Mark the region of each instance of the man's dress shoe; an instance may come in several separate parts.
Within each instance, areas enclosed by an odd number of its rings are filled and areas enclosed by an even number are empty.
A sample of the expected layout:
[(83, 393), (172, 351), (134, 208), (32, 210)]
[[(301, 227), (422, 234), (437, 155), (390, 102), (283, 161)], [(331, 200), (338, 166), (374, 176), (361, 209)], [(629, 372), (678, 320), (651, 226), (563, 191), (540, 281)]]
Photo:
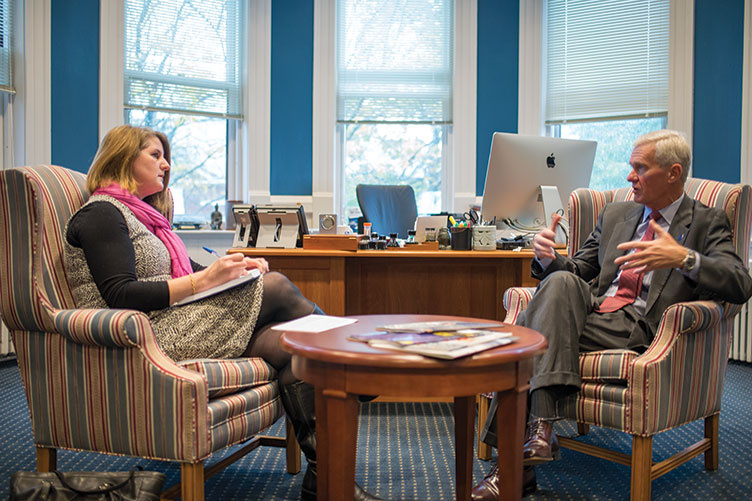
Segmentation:
[(558, 440), (554, 431), (552, 421), (541, 419), (536, 419), (527, 423), (526, 437), (523, 449), (524, 465), (533, 465), (552, 461), (560, 456)]
[[(499, 497), (499, 474), (498, 465), (496, 462), (488, 474), (478, 485), (474, 487), (471, 493), (471, 501), (498, 501)], [(526, 496), (535, 492), (537, 486), (534, 466), (525, 466), (523, 469), (523, 475), (522, 496)]]

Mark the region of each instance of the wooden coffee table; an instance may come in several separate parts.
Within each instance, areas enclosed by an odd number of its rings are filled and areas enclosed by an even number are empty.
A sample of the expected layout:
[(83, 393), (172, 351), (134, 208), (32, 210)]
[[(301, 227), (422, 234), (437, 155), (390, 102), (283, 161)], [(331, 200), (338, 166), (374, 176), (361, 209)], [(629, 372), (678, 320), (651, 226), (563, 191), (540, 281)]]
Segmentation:
[(476, 394), (497, 390), (500, 397), (497, 416), (499, 463), (501, 484), (500, 499), (520, 499), (522, 488), (522, 448), (524, 435), (526, 398), (532, 371), (532, 357), (543, 352), (548, 344), (539, 333), (524, 327), (505, 325), (497, 330), (510, 331), (520, 339), (509, 345), (453, 361), (444, 361), (395, 351), (375, 349), (364, 343), (347, 340), (348, 335), (371, 332), (384, 324), (440, 320), (470, 320), (489, 322), (483, 319), (434, 315), (366, 315), (350, 317), (359, 319), (354, 324), (316, 334), (287, 331), (282, 335), (282, 344), (293, 356), (292, 369), (295, 376), (314, 385), (316, 393), (318, 500), (351, 500), (354, 490), (358, 408), (358, 395), (386, 394), (397, 397), (454, 397), (456, 454), (457, 500), (469, 500), (472, 487), (472, 462), (475, 404)]

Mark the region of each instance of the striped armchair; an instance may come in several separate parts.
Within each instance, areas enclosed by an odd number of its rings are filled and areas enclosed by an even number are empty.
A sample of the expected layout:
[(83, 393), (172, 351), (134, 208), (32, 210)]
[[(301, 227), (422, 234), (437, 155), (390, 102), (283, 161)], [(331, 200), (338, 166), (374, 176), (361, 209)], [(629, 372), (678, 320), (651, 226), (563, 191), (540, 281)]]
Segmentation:
[[(631, 500), (649, 500), (651, 481), (704, 452), (706, 470), (718, 469), (718, 428), (721, 400), (732, 335), (733, 318), (741, 309), (740, 305), (707, 301), (677, 303), (666, 310), (650, 347), (642, 354), (627, 350), (607, 350), (585, 353), (580, 356), (581, 391), (565, 400), (560, 407), (560, 415), (576, 420), (581, 434), (585, 434), (589, 425), (604, 426), (631, 434), (633, 439), (631, 456), (560, 436), (559, 445), (632, 467)], [(730, 221), (737, 252), (744, 262), (748, 262), (752, 211), (752, 189), (746, 185), (733, 185), (710, 180), (688, 179), (685, 188), (687, 194), (709, 206), (724, 209)], [(576, 190), (569, 198), (570, 256), (578, 250), (594, 227), (600, 213), (607, 203), (633, 199), (631, 187), (603, 192), (585, 189)], [(700, 419), (705, 419), (704, 438), (663, 462), (654, 463), (652, 459), (652, 437), (658, 433)], [(505, 292), (506, 322), (513, 323), (532, 297), (534, 289), (512, 288)]]
[[(300, 470), (300, 451), (288, 424), (288, 438), (254, 436), (274, 423), (283, 413), (274, 369), (261, 359), (171, 361), (159, 348), (147, 316), (134, 310), (76, 309), (63, 266), (63, 231), (68, 218), (86, 201), (85, 175), (55, 166), (36, 166), (0, 171), (0, 315), (12, 334), (30, 412), (39, 472), (56, 469), (56, 448), (92, 451), (182, 462), (181, 483), (166, 491), (162, 497), (182, 495), (183, 500), (204, 500), (204, 479), (260, 445), (288, 447), (287, 463), (290, 474)], [(242, 442), (249, 442), (227, 460), (204, 469), (203, 461), (216, 451)]]

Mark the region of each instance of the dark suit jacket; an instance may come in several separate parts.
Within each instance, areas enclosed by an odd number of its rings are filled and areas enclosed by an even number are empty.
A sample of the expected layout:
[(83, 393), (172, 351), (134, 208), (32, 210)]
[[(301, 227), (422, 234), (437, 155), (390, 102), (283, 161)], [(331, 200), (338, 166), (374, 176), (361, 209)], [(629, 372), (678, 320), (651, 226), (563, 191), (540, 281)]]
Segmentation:
[[(669, 234), (681, 244), (701, 254), (698, 281), (694, 283), (677, 269), (654, 270), (647, 299), (645, 319), (651, 330), (655, 331), (666, 308), (678, 302), (709, 299), (742, 304), (752, 295), (752, 280), (744, 264), (735, 252), (728, 220), (724, 212), (715, 208), (710, 208), (697, 201), (685, 196), (669, 228)], [(553, 271), (569, 270), (590, 283), (593, 294), (599, 297), (605, 293), (619, 272), (614, 260), (626, 252), (616, 248), (619, 243), (631, 240), (643, 214), (644, 206), (634, 202), (620, 202), (607, 205), (601, 213), (595, 229), (577, 253), (571, 258), (558, 255), (554, 261), (544, 271), (534, 259), (532, 268), (533, 276), (542, 279)]]

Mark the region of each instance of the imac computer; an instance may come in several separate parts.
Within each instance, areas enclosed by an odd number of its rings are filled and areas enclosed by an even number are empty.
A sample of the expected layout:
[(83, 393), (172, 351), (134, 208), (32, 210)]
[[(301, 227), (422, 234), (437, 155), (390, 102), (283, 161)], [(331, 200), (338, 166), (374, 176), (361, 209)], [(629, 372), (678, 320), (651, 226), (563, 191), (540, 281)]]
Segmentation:
[(493, 136), (487, 171), (481, 213), (485, 221), (496, 221), (499, 229), (508, 229), (517, 234), (534, 232), (550, 222), (551, 213), (566, 209), (570, 193), (581, 186), (586, 188), (589, 184), (597, 143), (592, 141), (521, 135), (496, 132)]

